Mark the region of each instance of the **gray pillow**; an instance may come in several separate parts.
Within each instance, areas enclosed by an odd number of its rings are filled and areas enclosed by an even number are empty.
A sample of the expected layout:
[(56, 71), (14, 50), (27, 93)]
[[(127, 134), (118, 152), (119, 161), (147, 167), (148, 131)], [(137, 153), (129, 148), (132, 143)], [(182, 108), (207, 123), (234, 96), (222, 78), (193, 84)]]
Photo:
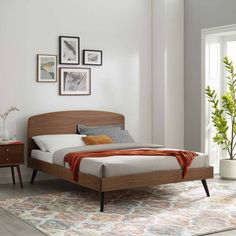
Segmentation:
[(102, 135), (102, 134), (110, 136), (115, 143), (133, 143), (135, 142), (127, 130), (122, 130), (118, 127), (107, 128), (101, 127), (103, 128), (96, 127), (96, 128), (85, 126), (79, 126), (78, 129), (80, 134), (93, 135)]
[(91, 127), (93, 126), (78, 125), (78, 133), (81, 134), (91, 135), (96, 134), (93, 132), (98, 132), (102, 134), (104, 133), (102, 132), (111, 131), (115, 131), (113, 132), (121, 130), (121, 127), (107, 126), (103, 126), (95, 127), (97, 126)]

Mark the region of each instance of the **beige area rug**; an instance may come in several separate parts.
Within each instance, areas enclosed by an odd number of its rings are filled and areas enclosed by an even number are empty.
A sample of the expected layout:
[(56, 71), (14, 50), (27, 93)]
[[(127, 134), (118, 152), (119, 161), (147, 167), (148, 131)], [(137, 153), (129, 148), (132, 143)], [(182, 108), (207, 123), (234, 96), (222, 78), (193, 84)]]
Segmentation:
[(226, 181), (217, 179), (208, 181), (208, 185), (211, 193), (211, 197), (207, 199), (201, 181), (164, 185), (151, 188), (146, 188), (108, 193), (105, 195), (105, 213), (99, 213), (99, 197), (98, 193), (89, 191), (83, 189), (76, 192), (67, 192), (15, 199), (11, 199), (0, 202), (0, 206), (12, 214), (33, 226), (47, 235), (62, 236), (76, 236), (80, 235), (87, 236), (93, 235), (112, 236), (134, 236), (138, 235), (163, 236), (179, 236), (202, 235), (219, 231), (232, 229), (236, 228), (236, 182)]

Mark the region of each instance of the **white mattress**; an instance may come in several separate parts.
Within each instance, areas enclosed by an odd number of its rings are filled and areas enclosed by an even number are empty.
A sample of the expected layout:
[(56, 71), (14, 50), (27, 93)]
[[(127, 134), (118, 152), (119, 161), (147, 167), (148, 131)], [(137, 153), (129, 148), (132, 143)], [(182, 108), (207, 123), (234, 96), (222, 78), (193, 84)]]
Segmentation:
[(42, 161), (52, 164), (52, 161), (53, 153), (49, 152), (42, 151), (38, 149), (34, 149), (36, 150), (32, 150), (31, 155), (32, 158)]
[[(172, 156), (110, 156), (112, 157), (92, 158), (85, 158), (81, 160), (80, 167), (80, 172), (92, 175), (99, 177), (104, 176), (104, 177), (119, 176), (135, 174), (144, 173), (155, 171), (167, 170), (171, 170), (182, 169), (176, 158)], [(198, 153), (199, 156), (195, 157), (190, 167), (190, 168), (194, 168), (209, 167), (209, 160), (208, 156), (202, 153)], [(45, 152), (38, 150), (32, 150), (31, 157), (48, 163), (52, 163), (53, 154), (49, 152)]]

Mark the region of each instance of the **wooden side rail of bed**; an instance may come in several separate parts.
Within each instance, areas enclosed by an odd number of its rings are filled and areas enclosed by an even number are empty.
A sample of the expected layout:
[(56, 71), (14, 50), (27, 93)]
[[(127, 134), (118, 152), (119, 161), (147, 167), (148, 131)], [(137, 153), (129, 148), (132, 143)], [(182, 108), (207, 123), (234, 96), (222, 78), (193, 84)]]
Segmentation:
[(108, 177), (98, 177), (83, 173), (79, 173), (79, 181), (75, 182), (71, 171), (67, 168), (31, 158), (31, 149), (38, 149), (37, 145), (33, 142), (32, 137), (37, 135), (54, 134), (68, 134), (77, 133), (77, 124), (97, 126), (119, 126), (124, 128), (124, 116), (120, 114), (101, 111), (67, 111), (61, 112), (48, 113), (31, 117), (28, 123), (28, 167), (32, 167), (33, 171), (31, 182), (33, 183), (38, 170), (57, 177), (80, 185), (101, 192), (100, 211), (104, 212), (104, 193), (110, 191), (139, 187), (179, 182), (197, 180), (201, 180), (207, 196), (210, 196), (207, 184), (206, 179), (213, 178), (213, 167), (195, 168), (190, 168), (187, 175), (182, 179), (182, 170), (168, 170), (122, 176)]

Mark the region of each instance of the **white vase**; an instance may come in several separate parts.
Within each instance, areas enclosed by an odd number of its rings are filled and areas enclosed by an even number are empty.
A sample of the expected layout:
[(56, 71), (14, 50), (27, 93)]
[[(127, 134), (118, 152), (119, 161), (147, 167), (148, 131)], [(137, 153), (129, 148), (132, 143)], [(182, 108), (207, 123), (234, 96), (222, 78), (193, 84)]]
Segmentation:
[(221, 159), (223, 160), (220, 160), (220, 172), (219, 174), (223, 179), (236, 180), (236, 160), (225, 159)]
[(9, 133), (7, 127), (6, 120), (3, 120), (3, 130), (2, 135), (3, 141), (8, 141), (10, 138)]

